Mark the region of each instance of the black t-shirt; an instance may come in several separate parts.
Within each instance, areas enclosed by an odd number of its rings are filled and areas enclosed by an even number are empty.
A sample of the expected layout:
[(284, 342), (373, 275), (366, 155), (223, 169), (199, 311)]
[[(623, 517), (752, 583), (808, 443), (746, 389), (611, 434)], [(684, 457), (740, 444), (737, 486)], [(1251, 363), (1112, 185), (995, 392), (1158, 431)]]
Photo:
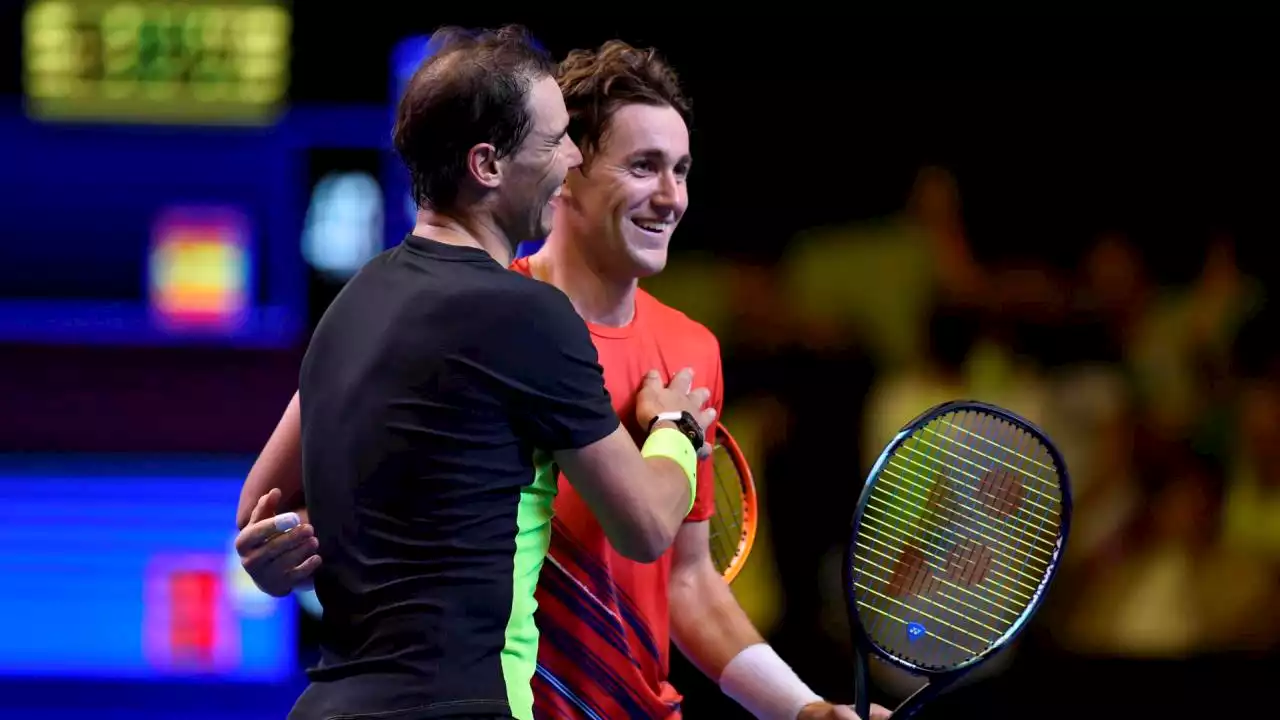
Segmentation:
[(507, 270), (482, 251), (412, 236), (368, 263), (341, 291), (318, 324), (301, 367), (300, 384), (305, 496), (324, 559), (314, 584), (323, 609), (320, 665), (311, 670), (310, 704), (327, 712), (371, 712), (417, 707), (423, 716), (509, 712), (517, 718), (531, 717), (530, 680), (535, 668), (537, 643), (533, 593), (548, 543), (556, 477), (549, 453), (586, 446), (613, 432), (618, 424), (586, 326), (559, 289)]

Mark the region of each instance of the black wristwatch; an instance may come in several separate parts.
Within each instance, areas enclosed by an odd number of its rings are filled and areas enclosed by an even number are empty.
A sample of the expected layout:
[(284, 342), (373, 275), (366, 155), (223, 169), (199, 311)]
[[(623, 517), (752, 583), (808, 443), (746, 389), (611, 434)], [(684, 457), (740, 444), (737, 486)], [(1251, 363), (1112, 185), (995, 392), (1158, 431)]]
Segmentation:
[(703, 430), (693, 415), (687, 411), (681, 412), (665, 412), (657, 415), (650, 421), (647, 432), (651, 433), (655, 424), (660, 421), (669, 421), (674, 423), (677, 429), (689, 439), (695, 451), (700, 450), (704, 443), (704, 434)]

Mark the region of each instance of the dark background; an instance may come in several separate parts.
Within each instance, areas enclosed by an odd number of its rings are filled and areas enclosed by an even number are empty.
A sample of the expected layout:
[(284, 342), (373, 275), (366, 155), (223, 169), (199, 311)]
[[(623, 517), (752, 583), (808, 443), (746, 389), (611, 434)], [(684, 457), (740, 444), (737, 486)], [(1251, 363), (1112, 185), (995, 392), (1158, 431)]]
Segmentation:
[[(1073, 275), (1101, 232), (1127, 235), (1159, 288), (1185, 287), (1199, 274), (1208, 240), (1218, 233), (1234, 238), (1239, 266), (1265, 288), (1274, 287), (1276, 266), (1267, 255), (1277, 235), (1276, 51), (1267, 19), (1068, 12), (1039, 15), (820, 14), (776, 7), (755, 14), (739, 10), (693, 19), (691, 7), (626, 6), (468, 14), (407, 5), (295, 3), (289, 113), (275, 128), (234, 131), (188, 127), (38, 126), (21, 115), (21, 2), (0, 2), (0, 133), (37, 132), (52, 150), (12, 153), (0, 175), (0, 298), (126, 297), (138, 287), (138, 252), (147, 238), (103, 212), (138, 196), (101, 174), (101, 162), (114, 162), (145, 194), (202, 188), (217, 154), (224, 192), (258, 208), (280, 305), (295, 316), (297, 331), (260, 346), (218, 342), (77, 341), (75, 334), (0, 338), (0, 452), (71, 458), (94, 453), (165, 458), (214, 455), (250, 459), (265, 441), (293, 390), (307, 332), (341, 284), (306, 268), (295, 250), (308, 190), (327, 167), (365, 167), (389, 187), (387, 244), (397, 241), (396, 169), (389, 155), (389, 56), (397, 40), (449, 23), (481, 25), (521, 21), (556, 55), (614, 37), (658, 47), (678, 71), (694, 103), (692, 204), (673, 250), (672, 266), (697, 280), (704, 271), (780, 273), (798, 232), (892, 217), (903, 209), (922, 166), (945, 167), (960, 190), (964, 232), (974, 255), (986, 268), (1047, 267), (1054, 275)], [(877, 377), (883, 373), (856, 344), (817, 350), (740, 327), (753, 310), (731, 298), (727, 325), (698, 316), (722, 334), (728, 399), (745, 407), (767, 393), (797, 421), (785, 443), (762, 452), (763, 476), (824, 475), (828, 485), (807, 485), (803, 499), (774, 498), (769, 523), (782, 602), (766, 631), (810, 683), (833, 698), (848, 700), (848, 651), (841, 633), (819, 623), (821, 570), (811, 556), (838, 541), (863, 472), (862, 420), (838, 424), (827, 415), (859, 416)], [(1276, 636), (1242, 644), (1223, 640), (1158, 658), (1116, 647), (1087, 653), (1069, 649), (1053, 630), (1053, 613), (1035, 624), (1009, 667), (941, 703), (929, 717), (1118, 717), (1138, 709), (1167, 718), (1239, 709), (1276, 670)], [(237, 701), (269, 715), (288, 706), (298, 686), (237, 683), (217, 692), (208, 716), (237, 716)], [(728, 717), (733, 711), (707, 681), (678, 659), (672, 673), (691, 717)], [(95, 690), (121, 709), (161, 716), (171, 685), (109, 682)], [(1019, 335), (1032, 356), (1081, 355), (1082, 336), (1040, 326)], [(1265, 367), (1273, 355), (1268, 314), (1244, 360)], [(55, 711), (73, 691), (38, 694), (23, 707)], [(127, 166), (138, 162), (152, 152), (166, 171), (150, 179)], [(313, 627), (301, 616), (300, 664), (309, 656)], [(228, 158), (207, 142), (235, 143), (247, 157)], [(859, 445), (858, 458), (828, 451), (843, 444)], [(358, 140), (341, 138), (347, 126), (368, 129)], [(80, 146), (95, 157), (92, 169), (79, 163)], [(251, 156), (257, 147), (272, 148), (257, 167)], [(1177, 474), (1151, 465), (1144, 478)]]

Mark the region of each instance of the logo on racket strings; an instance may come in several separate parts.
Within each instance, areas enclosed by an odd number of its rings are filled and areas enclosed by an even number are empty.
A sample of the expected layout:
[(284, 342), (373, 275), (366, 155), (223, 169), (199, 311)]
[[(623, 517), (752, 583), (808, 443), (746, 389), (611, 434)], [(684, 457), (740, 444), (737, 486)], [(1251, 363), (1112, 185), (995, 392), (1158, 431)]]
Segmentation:
[(926, 629), (922, 624), (915, 622), (908, 623), (906, 628), (907, 632), (908, 641), (913, 642), (923, 637), (926, 633)]

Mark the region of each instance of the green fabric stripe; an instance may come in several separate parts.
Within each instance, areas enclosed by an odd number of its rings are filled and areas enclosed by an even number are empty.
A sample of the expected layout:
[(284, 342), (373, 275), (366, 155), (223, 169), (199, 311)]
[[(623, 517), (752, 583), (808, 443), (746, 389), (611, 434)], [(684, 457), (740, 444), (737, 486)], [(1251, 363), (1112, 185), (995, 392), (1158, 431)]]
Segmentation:
[(558, 487), (558, 470), (549, 453), (536, 451), (533, 459), (535, 471), (531, 484), (522, 489), (518, 506), (516, 544), (513, 568), (513, 596), (512, 610), (505, 630), (505, 643), (501, 658), (503, 674), (512, 715), (519, 720), (533, 720), (533, 699), (531, 683), (535, 671), (539, 636), (533, 617), (537, 606), (534, 592), (549, 545), (553, 503)]

